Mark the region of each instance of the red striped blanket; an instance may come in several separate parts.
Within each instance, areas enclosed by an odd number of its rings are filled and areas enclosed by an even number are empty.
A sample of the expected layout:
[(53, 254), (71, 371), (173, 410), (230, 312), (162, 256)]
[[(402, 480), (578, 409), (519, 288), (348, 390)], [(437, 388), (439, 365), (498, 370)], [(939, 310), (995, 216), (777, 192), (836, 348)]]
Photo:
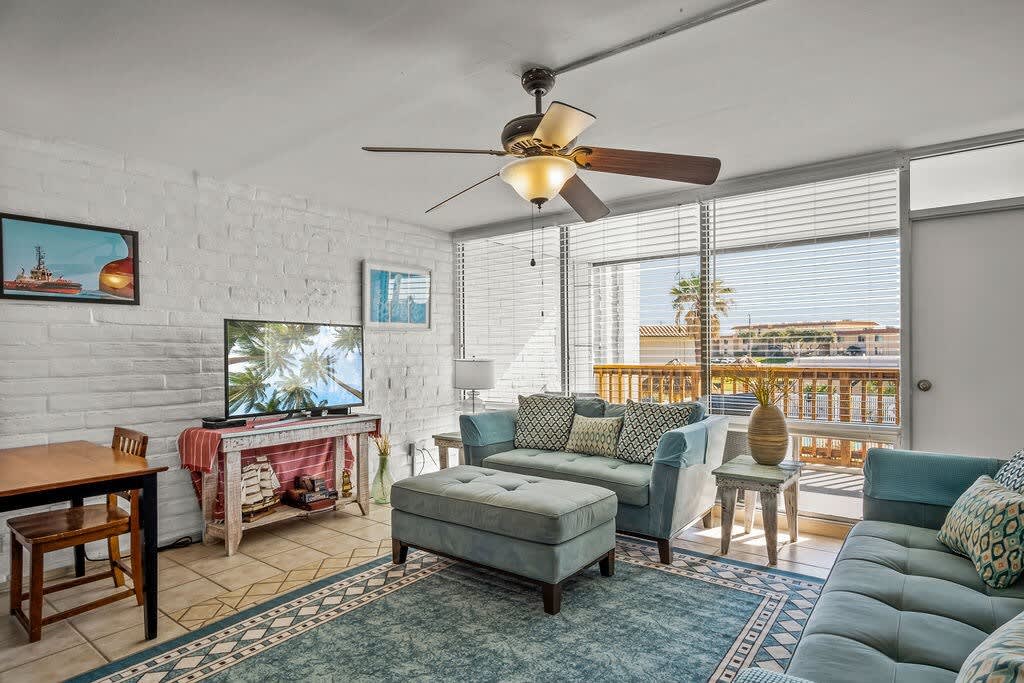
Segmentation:
[[(306, 475), (326, 478), (334, 488), (340, 488), (334, 477), (335, 438), (322, 439), (264, 447), (241, 451), (241, 463), (243, 467), (262, 455), (267, 457), (281, 484), (277, 492), (293, 487), (296, 475)], [(222, 434), (249, 430), (266, 419), (251, 420), (245, 427), (215, 430), (196, 427), (186, 429), (179, 435), (178, 446), (182, 467), (190, 471), (194, 490), (201, 505), (202, 483), (202, 473), (212, 471), (213, 465), (217, 462), (218, 480), (217, 495), (214, 512), (214, 519), (223, 519), (224, 455), (219, 452)], [(355, 459), (350, 444), (345, 440), (344, 467), (351, 470)]]

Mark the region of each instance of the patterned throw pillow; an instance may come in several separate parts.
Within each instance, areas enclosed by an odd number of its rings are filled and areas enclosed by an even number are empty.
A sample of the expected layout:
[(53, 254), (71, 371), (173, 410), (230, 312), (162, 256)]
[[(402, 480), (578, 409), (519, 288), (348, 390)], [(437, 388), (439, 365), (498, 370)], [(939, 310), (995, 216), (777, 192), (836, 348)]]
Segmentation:
[(514, 444), (516, 448), (530, 448), (546, 450), (563, 450), (570, 433), (574, 416), (575, 397), (539, 395), (519, 396), (519, 404), (516, 421)]
[(956, 683), (1007, 683), (1024, 680), (1024, 612), (999, 628), (991, 634), (968, 655), (956, 679)]
[(603, 418), (589, 417), (577, 414), (574, 418), (570, 435), (564, 449), (565, 451), (614, 458), (616, 453), (619, 436), (623, 421), (622, 417)]
[(1024, 449), (1021, 449), (996, 472), (995, 481), (1006, 487), (1019, 493), (1024, 493)]
[(953, 505), (937, 536), (938, 540), (955, 552), (971, 559), (983, 582), (993, 588), (1005, 588), (1015, 582), (1024, 572), (1024, 496), (1003, 486), (987, 476), (981, 476), (960, 497)]
[(688, 425), (693, 405), (670, 405), (650, 403), (641, 403), (629, 400), (626, 406), (624, 421), (618, 444), (616, 457), (621, 460), (652, 465), (659, 440), (665, 432)]

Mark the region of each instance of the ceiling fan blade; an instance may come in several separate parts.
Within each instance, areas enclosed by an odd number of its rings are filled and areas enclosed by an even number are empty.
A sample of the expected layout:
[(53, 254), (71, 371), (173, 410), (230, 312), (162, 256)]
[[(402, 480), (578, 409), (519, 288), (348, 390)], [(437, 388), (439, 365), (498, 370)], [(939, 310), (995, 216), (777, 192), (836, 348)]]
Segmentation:
[(474, 154), (500, 156), (508, 156), (507, 152), (499, 150), (491, 150), (455, 148), (417, 148), (395, 147), (379, 147), (365, 146), (361, 148), (366, 151), (373, 152), (408, 153), (440, 153), (463, 154)]
[(585, 222), (591, 222), (609, 214), (610, 210), (578, 175), (574, 175), (564, 184), (559, 194)]
[(552, 101), (532, 136), (545, 147), (562, 149), (567, 146), (587, 128), (596, 121), (596, 117), (582, 110), (558, 101)]
[(496, 173), (452, 195), (435, 205), (426, 210), (424, 213), (428, 213), (438, 208), (444, 204), (488, 181), (499, 176), (500, 174)]
[(721, 161), (717, 158), (595, 147), (580, 147), (573, 150), (569, 155), (580, 167), (596, 171), (669, 180), (688, 183), (707, 185), (714, 183), (720, 173)]

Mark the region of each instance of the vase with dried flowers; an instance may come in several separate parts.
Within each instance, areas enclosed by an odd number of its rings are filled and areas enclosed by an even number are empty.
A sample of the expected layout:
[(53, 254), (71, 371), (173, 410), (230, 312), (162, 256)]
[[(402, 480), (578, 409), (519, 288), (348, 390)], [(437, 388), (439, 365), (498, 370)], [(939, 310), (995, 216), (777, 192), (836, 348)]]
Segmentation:
[(377, 448), (379, 456), (378, 468), (371, 487), (370, 496), (373, 502), (380, 504), (389, 504), (391, 491), (394, 481), (389, 469), (389, 463), (391, 444), (388, 434), (371, 437)]
[(746, 384), (757, 400), (758, 404), (751, 413), (748, 429), (748, 443), (751, 455), (756, 462), (763, 465), (777, 465), (785, 459), (789, 440), (788, 430), (784, 413), (777, 405), (784, 392), (788, 390), (788, 381), (782, 378), (776, 369), (769, 366), (755, 365), (744, 372), (742, 378), (733, 379)]

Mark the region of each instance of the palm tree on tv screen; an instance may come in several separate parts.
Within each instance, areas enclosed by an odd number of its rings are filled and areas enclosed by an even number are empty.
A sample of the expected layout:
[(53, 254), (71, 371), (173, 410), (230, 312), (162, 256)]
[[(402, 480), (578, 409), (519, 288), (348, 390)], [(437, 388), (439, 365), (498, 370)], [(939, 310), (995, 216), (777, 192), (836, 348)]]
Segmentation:
[(241, 322), (229, 324), (227, 342), (229, 350), (228, 366), (238, 363), (250, 363), (258, 365), (267, 377), (294, 370), (296, 362), (295, 354), (306, 344), (311, 343), (315, 335), (309, 326), (282, 323)]
[(265, 401), (257, 403), (254, 407), (258, 412), (267, 413), (278, 413), (285, 412), (289, 410), (283, 403), (283, 398), (280, 392), (275, 390)]
[(303, 358), (300, 365), (300, 374), (309, 382), (317, 382), (321, 381), (339, 386), (360, 400), (363, 398), (362, 390), (351, 385), (338, 378), (334, 371), (334, 358), (326, 352), (314, 349)]
[(350, 326), (335, 329), (332, 347), (347, 353), (352, 352), (362, 352), (362, 333), (359, 327)]
[(316, 396), (311, 389), (306, 377), (292, 373), (282, 379), (278, 386), (280, 393), (282, 406), (288, 410), (300, 410), (312, 407), (315, 403)]
[(229, 412), (234, 413), (240, 410), (244, 412), (250, 412), (266, 398), (268, 376), (263, 374), (259, 367), (249, 366), (244, 371), (229, 373), (228, 392)]

